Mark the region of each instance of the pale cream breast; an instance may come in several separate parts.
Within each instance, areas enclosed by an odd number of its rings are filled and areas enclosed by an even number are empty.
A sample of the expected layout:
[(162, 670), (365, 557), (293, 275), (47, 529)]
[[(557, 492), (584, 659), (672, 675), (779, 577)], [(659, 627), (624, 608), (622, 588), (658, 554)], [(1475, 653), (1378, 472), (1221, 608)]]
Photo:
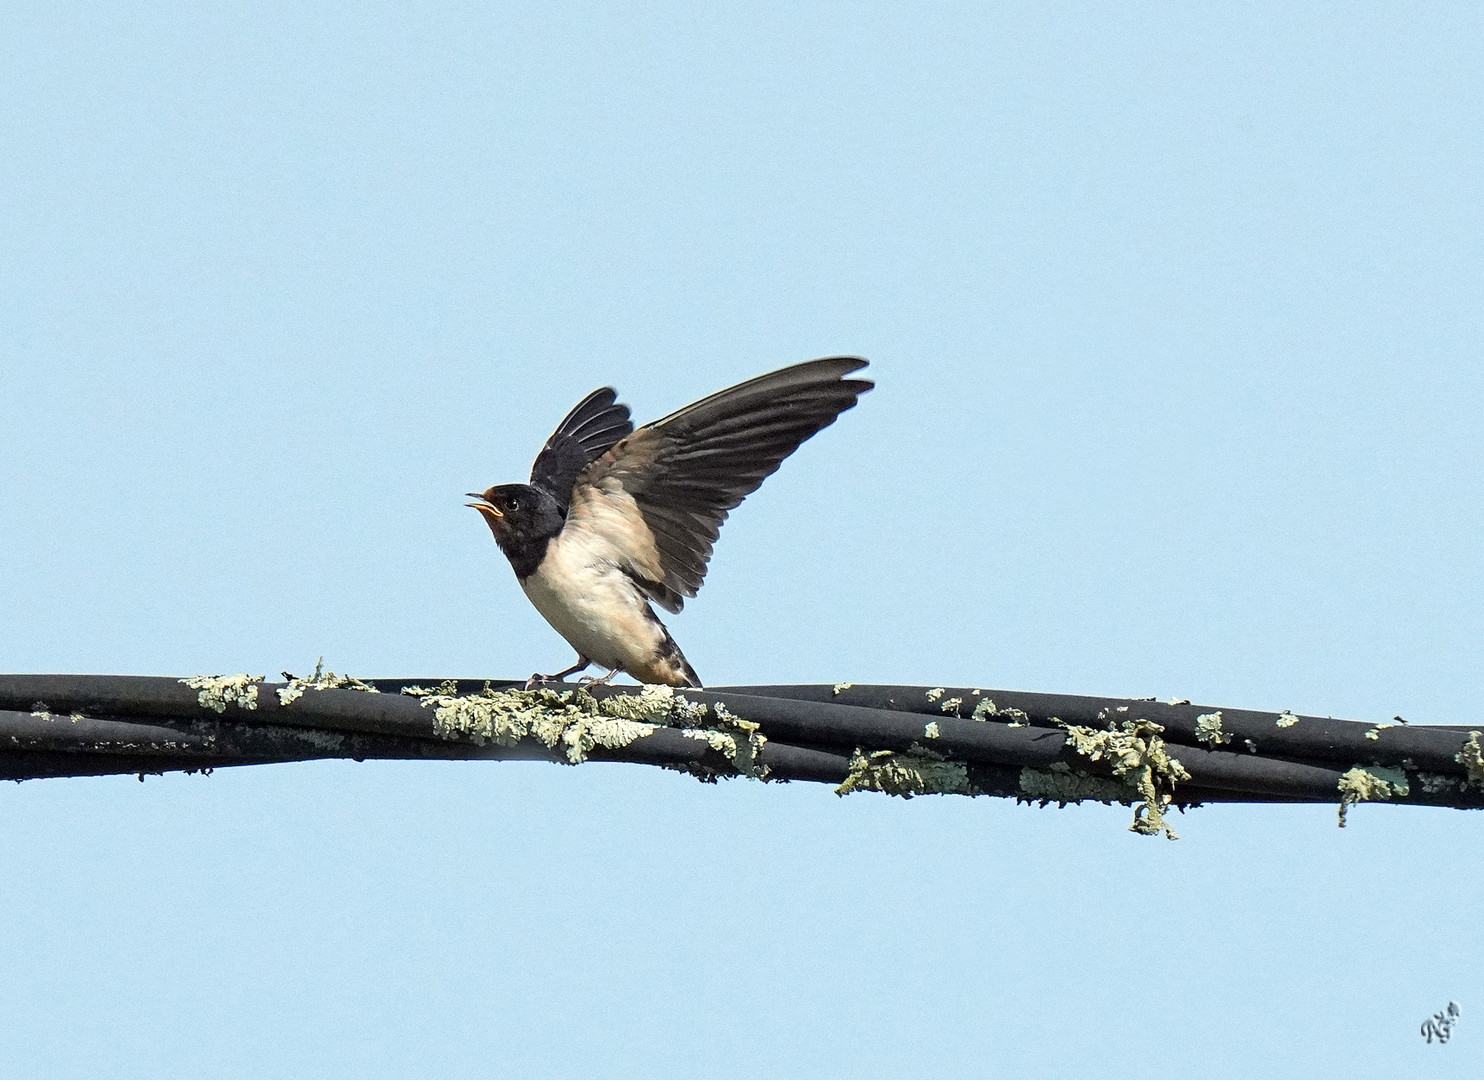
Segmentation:
[(554, 629), (581, 655), (604, 668), (644, 669), (664, 641), (664, 630), (649, 613), (646, 601), (631, 578), (619, 569), (608, 540), (600, 534), (570, 526), (550, 542), (543, 563), (521, 583), (527, 597)]

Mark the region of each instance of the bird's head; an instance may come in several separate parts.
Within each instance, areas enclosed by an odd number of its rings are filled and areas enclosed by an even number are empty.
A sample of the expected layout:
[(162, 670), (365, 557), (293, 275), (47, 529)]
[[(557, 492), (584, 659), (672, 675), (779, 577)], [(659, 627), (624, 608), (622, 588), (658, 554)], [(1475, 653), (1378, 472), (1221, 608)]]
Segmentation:
[(481, 493), (466, 493), (476, 501), (465, 504), (480, 512), (500, 546), (507, 554), (532, 542), (546, 539), (560, 531), (563, 521), (560, 507), (552, 496), (539, 488), (523, 484), (508, 484), (493, 487)]

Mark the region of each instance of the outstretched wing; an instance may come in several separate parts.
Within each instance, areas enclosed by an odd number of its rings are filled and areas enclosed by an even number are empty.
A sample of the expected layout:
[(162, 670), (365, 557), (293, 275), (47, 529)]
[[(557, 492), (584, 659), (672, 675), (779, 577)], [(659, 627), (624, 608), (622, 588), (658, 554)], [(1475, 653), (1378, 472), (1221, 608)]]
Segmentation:
[(616, 403), (616, 391), (609, 386), (594, 391), (573, 408), (547, 442), (535, 461), (530, 484), (548, 491), (566, 510), (576, 479), (583, 469), (633, 430), (628, 406)]
[(582, 470), (572, 490), (568, 526), (600, 533), (627, 556), (626, 569), (650, 598), (673, 613), (701, 587), (720, 527), (729, 514), (805, 440), (828, 425), (874, 385), (870, 381), (845, 377), (867, 366), (864, 359), (841, 357), (817, 360), (789, 367), (724, 390), (624, 436)]

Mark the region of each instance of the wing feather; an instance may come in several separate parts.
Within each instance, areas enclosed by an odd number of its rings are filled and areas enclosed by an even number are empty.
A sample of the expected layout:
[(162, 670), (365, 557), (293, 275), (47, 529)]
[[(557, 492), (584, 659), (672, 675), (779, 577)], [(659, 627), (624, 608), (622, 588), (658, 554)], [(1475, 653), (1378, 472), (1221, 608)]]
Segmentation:
[(795, 365), (726, 389), (622, 436), (585, 463), (575, 477), (570, 524), (591, 528), (601, 518), (608, 528), (621, 521), (623, 536), (613, 536), (614, 547), (629, 553), (626, 569), (654, 601), (674, 613), (701, 588), (718, 533), (729, 512), (760, 486), (802, 442), (829, 425), (874, 385), (868, 380), (847, 378), (867, 364), (858, 358), (837, 357)]
[(535, 461), (531, 476), (531, 484), (550, 493), (565, 510), (572, 498), (574, 484), (584, 468), (633, 431), (629, 408), (616, 401), (617, 393), (612, 387), (604, 387), (592, 392), (570, 411), (547, 442)]

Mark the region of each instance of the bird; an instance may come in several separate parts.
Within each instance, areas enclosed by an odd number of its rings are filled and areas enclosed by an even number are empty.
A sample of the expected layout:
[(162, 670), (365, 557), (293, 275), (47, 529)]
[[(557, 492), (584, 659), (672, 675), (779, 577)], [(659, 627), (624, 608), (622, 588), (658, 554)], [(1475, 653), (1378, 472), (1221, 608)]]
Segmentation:
[(533, 675), (526, 687), (566, 678), (597, 664), (608, 674), (583, 681), (608, 684), (621, 670), (642, 683), (700, 688), (700, 679), (651, 605), (675, 614), (701, 588), (722, 522), (803, 442), (830, 424), (875, 384), (852, 375), (868, 365), (862, 358), (841, 356), (795, 364), (725, 389), (636, 429), (613, 387), (601, 387), (583, 398), (560, 423), (535, 460), (529, 483), (499, 485), (465, 495), (484, 519), (528, 599), (552, 627), (578, 652), (576, 664), (552, 675)]

